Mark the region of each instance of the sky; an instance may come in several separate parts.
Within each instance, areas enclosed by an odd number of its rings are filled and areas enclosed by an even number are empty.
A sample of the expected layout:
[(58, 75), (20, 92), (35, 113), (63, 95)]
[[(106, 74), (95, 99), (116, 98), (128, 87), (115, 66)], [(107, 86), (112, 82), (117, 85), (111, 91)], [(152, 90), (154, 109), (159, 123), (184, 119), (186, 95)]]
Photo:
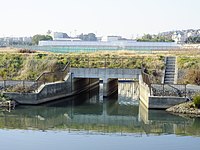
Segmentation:
[(69, 35), (73, 36), (82, 33), (94, 33), (98, 36), (111, 35), (120, 35), (129, 38), (133, 38), (146, 33), (154, 34), (166, 31), (188, 29), (200, 29), (200, 0), (0, 0), (0, 37), (9, 36), (32, 36), (35, 34), (45, 34), (49, 30), (56, 32), (65, 32)]

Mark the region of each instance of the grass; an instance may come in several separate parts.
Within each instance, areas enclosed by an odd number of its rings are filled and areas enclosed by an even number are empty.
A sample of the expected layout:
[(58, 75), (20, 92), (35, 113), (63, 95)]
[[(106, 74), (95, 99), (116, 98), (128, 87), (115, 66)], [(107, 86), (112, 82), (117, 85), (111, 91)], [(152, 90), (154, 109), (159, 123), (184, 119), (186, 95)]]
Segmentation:
[(162, 74), (162, 70), (164, 67), (164, 60), (163, 62), (165, 56), (177, 56), (178, 68), (181, 70), (188, 70), (185, 74), (183, 79), (178, 83), (196, 83), (189, 78), (187, 79), (190, 75), (191, 70), (199, 69), (200, 63), (200, 50), (194, 49), (171, 50), (165, 51), (151, 51), (154, 53), (148, 54), (139, 54), (133, 51), (128, 51), (124, 50), (118, 51), (105, 51), (101, 52), (99, 51), (91, 53), (70, 53), (62, 54), (42, 52), (39, 51), (32, 53), (28, 50), (22, 50), (20, 53), (20, 49), (10, 48), (0, 48), (0, 79), (31, 80), (35, 80), (42, 72), (47, 71), (55, 71), (61, 68), (70, 60), (71, 64), (71, 67), (75, 67), (82, 68), (86, 67), (101, 68), (125, 68), (140, 69), (143, 64), (147, 69), (148, 67), (149, 72), (158, 76), (158, 81)]
[(42, 53), (0, 53), (0, 77), (3, 79), (27, 80), (35, 80), (42, 72), (49, 71), (55, 71), (61, 69), (70, 59), (71, 67), (75, 67), (82, 68), (86, 67), (101, 68), (125, 68), (140, 69), (143, 64), (150, 70), (159, 70), (163, 69), (164, 65), (163, 61), (164, 57), (159, 55), (157, 56), (152, 55), (144, 57), (143, 55), (134, 55), (136, 54), (130, 55), (130, 52), (106, 53), (93, 53), (89, 54), (85, 53), (69, 54), (58, 54), (48, 53), (50, 54)]

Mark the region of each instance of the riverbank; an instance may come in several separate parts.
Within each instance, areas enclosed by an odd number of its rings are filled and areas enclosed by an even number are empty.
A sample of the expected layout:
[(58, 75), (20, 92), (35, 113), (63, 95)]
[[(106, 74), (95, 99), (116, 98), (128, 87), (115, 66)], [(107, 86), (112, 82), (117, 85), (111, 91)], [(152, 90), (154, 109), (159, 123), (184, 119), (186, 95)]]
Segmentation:
[(89, 52), (66, 53), (58, 54), (60, 53), (43, 52), (37, 50), (33, 52), (27, 49), (22, 49), (9, 47), (0, 48), (0, 80), (35, 80), (41, 73), (46, 72), (50, 72), (54, 71), (59, 70), (64, 67), (69, 60), (72, 68), (113, 68), (140, 69), (143, 64), (148, 70), (152, 77), (152, 79), (156, 80), (151, 82), (155, 83), (160, 82), (160, 78), (162, 77), (162, 73), (165, 65), (164, 60), (165, 56), (177, 56), (177, 66), (179, 70), (178, 75), (178, 84), (200, 84), (196, 82), (196, 77), (198, 80), (198, 67), (200, 64), (200, 50), (195, 49), (191, 49), (169, 50), (167, 53), (163, 51), (148, 54), (142, 53), (137, 53), (133, 51), (124, 50), (116, 51), (100, 51), (88, 53)]
[(170, 107), (171, 108), (166, 109), (166, 111), (174, 114), (183, 115), (191, 117), (200, 117), (200, 109), (196, 108), (193, 102), (187, 102), (185, 103), (184, 103)]

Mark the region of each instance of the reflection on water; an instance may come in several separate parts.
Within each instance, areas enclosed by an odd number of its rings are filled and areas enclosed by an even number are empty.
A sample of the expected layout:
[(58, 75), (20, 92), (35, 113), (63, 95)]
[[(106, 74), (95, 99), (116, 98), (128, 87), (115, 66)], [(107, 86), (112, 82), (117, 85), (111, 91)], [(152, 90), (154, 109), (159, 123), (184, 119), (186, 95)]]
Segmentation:
[(164, 111), (158, 110), (147, 110), (144, 106), (140, 105), (137, 98), (138, 88), (138, 84), (128, 83), (119, 83), (119, 94), (116, 94), (111, 97), (107, 99), (102, 99), (101, 95), (102, 95), (101, 91), (98, 87), (87, 93), (73, 97), (45, 104), (41, 106), (20, 106), (11, 112), (3, 111), (0, 112), (0, 129), (23, 129), (46, 130), (59, 130), (70, 132), (75, 131), (79, 132), (83, 131), (89, 134), (95, 133), (106, 134), (113, 134), (126, 135), (135, 134), (139, 135), (148, 134), (146, 135), (154, 134), (158, 135), (163, 134), (189, 135), (196, 136), (200, 136), (200, 118), (193, 119), (172, 115)]

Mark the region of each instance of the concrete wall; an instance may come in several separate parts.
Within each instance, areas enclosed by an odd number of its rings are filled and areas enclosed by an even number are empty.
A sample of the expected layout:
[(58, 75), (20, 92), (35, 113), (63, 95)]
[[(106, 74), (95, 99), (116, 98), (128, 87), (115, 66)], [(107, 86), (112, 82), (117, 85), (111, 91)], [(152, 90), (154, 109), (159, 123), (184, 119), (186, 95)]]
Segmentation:
[(40, 104), (42, 103), (51, 101), (62, 98), (75, 95), (78, 94), (99, 83), (99, 80), (97, 79), (72, 79), (71, 75), (68, 75), (68, 78), (66, 78), (66, 81), (62, 81), (58, 82), (50, 83), (43, 85), (42, 85), (36, 93), (3, 93), (11, 99), (16, 101), (21, 104)]
[(67, 82), (59, 82), (61, 83), (56, 82), (56, 83), (47, 84), (37, 93), (5, 93), (3, 94), (7, 96), (11, 99), (16, 101), (21, 104), (38, 104), (54, 100), (55, 99), (63, 98), (63, 97), (67, 96), (67, 94), (71, 93), (67, 88)]
[(142, 79), (142, 76), (140, 75), (139, 79), (139, 83), (140, 95), (139, 93), (140, 96), (139, 97), (141, 102), (148, 108), (149, 108), (149, 104), (150, 90), (147, 84), (144, 83)]
[(141, 74), (141, 69), (121, 69), (115, 68), (117, 69), (101, 68), (71, 68), (71, 72), (73, 73), (73, 77), (78, 78), (102, 78), (107, 79), (112, 78), (117, 79), (115, 78), (128, 79), (135, 79), (133, 78), (139, 79), (139, 75)]
[(31, 86), (36, 83), (33, 81), (22, 81), (18, 80), (20, 81), (10, 80), (6, 80), (4, 81), (0, 81), (0, 87), (13, 86), (19, 85), (22, 86)]
[(149, 85), (147, 85), (142, 81), (142, 77), (140, 76), (139, 82), (140, 90), (140, 102), (143, 103), (146, 108), (151, 109), (165, 109), (170, 107), (181, 103), (186, 102), (187, 99), (184, 97), (167, 96), (151, 96), (150, 94), (150, 90), (148, 86)]

